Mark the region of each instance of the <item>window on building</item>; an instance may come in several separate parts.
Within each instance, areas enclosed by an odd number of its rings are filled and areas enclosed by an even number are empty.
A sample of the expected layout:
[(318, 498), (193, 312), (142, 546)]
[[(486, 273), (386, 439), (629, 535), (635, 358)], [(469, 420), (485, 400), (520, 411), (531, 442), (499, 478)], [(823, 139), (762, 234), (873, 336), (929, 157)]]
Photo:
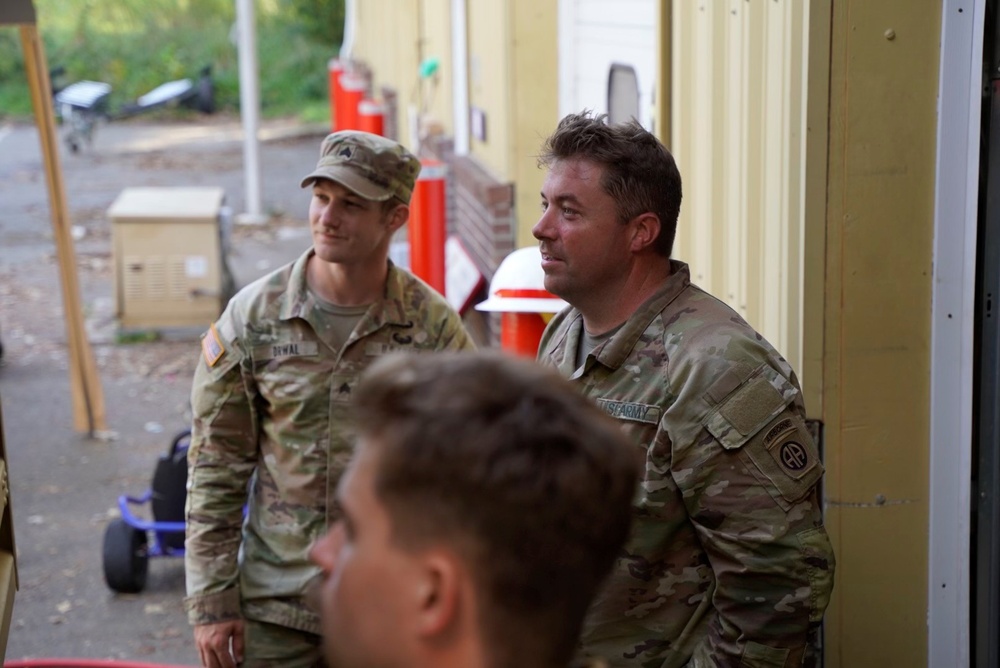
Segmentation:
[(637, 75), (633, 66), (615, 63), (611, 65), (608, 78), (608, 93), (607, 108), (610, 123), (626, 122), (632, 119), (639, 120), (639, 89)]

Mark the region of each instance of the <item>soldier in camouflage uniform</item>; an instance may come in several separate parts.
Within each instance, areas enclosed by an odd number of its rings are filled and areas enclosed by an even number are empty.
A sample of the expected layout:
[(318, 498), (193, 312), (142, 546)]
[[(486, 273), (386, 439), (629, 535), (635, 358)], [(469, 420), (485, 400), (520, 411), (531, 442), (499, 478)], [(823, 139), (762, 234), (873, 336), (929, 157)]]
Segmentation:
[[(608, 573), (627, 536), (639, 467), (631, 446), (613, 422), (551, 369), (497, 352), (426, 355), (393, 355), (373, 364), (354, 394), (358, 438), (356, 451), (336, 493), (344, 518), (310, 552), (322, 572), (316, 592), (329, 665), (343, 668), (569, 668), (589, 602)], [(600, 661), (572, 665), (601, 668)]]
[(583, 652), (608, 657), (612, 666), (673, 667), (740, 666), (778, 668), (807, 665), (816, 660), (811, 649), (833, 586), (834, 555), (822, 521), (818, 487), (824, 469), (806, 426), (801, 392), (791, 366), (732, 309), (692, 284), (686, 264), (669, 259), (681, 200), (681, 178), (670, 153), (635, 122), (611, 126), (587, 113), (565, 117), (545, 144), (540, 162), (550, 168), (542, 191), (543, 213), (533, 232), (540, 244), (546, 288), (572, 305), (552, 319), (540, 343), (539, 359), (556, 367), (619, 422), (645, 460), (645, 474), (635, 501), (632, 537), (588, 617), (583, 636)]
[(313, 244), (299, 259), (242, 289), (205, 335), (192, 389), (193, 431), (189, 454), (186, 557), (187, 609), (204, 666), (226, 668), (242, 660), (244, 666), (322, 666), (318, 616), (302, 602), (306, 584), (318, 570), (308, 562), (308, 548), (339, 517), (333, 494), (351, 453), (349, 401), (362, 371), (381, 355), (394, 350), (435, 351), (473, 348), (459, 317), (433, 289), (387, 260), (391, 236), (404, 224), (420, 162), (399, 144), (372, 134), (349, 131), (332, 134), (322, 141), (319, 164), (301, 183), (313, 187), (309, 213)]

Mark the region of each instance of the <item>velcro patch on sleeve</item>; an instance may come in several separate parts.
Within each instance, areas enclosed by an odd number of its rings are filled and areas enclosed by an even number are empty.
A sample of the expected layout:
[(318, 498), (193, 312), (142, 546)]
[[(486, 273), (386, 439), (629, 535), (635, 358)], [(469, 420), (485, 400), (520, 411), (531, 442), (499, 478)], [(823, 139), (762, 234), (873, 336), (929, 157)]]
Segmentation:
[[(745, 383), (729, 393), (707, 417), (704, 423), (706, 427), (721, 444), (725, 448), (730, 450), (740, 448), (785, 409), (790, 400), (786, 399), (784, 390), (791, 389), (789, 382), (776, 371), (766, 366), (760, 366)], [(783, 391), (776, 389), (776, 383)]]
[(222, 357), (226, 351), (215, 325), (216, 324), (212, 324), (209, 329), (202, 337), (201, 342), (203, 352), (206, 362), (209, 367), (213, 367)]
[(781, 394), (772, 386), (767, 378), (763, 376), (758, 376), (751, 380), (739, 391), (733, 394), (720, 408), (720, 412), (739, 433), (745, 436), (751, 436), (762, 427), (762, 423), (768, 420), (786, 404)]

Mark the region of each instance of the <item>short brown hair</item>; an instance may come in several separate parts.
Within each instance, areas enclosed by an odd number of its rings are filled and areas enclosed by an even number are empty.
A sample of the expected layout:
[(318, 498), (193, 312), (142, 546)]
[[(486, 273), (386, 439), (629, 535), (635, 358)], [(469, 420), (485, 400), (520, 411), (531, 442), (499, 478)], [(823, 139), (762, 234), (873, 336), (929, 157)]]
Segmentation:
[(636, 452), (613, 421), (557, 374), (533, 362), (494, 352), (385, 356), (370, 368), (355, 394), (357, 431), (377, 451), (376, 494), (391, 516), (393, 540), (407, 550), (445, 540), (467, 561), (479, 592), (481, 629), (494, 666), (558, 665), (565, 665), (574, 653), (585, 611), (627, 538), (639, 468)]
[(387, 216), (400, 206), (404, 206), (408, 204), (396, 196), (394, 196), (380, 203), (381, 213), (383, 217)]
[(605, 192), (615, 200), (617, 217), (623, 224), (644, 213), (651, 212), (658, 216), (662, 227), (653, 247), (661, 256), (670, 257), (675, 236), (682, 196), (681, 176), (671, 153), (657, 138), (635, 121), (610, 125), (606, 123), (607, 114), (593, 115), (587, 110), (579, 114), (570, 114), (562, 119), (553, 133), (544, 143), (539, 160), (540, 165), (549, 166), (556, 161), (570, 159), (585, 159), (604, 166), (602, 185)]

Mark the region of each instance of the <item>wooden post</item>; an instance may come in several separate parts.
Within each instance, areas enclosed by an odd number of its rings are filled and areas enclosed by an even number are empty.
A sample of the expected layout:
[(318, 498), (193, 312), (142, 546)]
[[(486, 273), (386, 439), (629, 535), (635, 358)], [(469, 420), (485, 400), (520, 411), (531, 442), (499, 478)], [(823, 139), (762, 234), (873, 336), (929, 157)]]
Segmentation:
[(74, 426), (77, 431), (84, 431), (92, 435), (97, 431), (106, 431), (104, 399), (91, 350), (86, 335), (81, 309), (74, 248), (57, 143), (50, 80), (42, 43), (35, 24), (19, 24), (20, 33), (29, 87), (44, 160), (53, 226), (53, 236), (57, 251), (67, 332)]

